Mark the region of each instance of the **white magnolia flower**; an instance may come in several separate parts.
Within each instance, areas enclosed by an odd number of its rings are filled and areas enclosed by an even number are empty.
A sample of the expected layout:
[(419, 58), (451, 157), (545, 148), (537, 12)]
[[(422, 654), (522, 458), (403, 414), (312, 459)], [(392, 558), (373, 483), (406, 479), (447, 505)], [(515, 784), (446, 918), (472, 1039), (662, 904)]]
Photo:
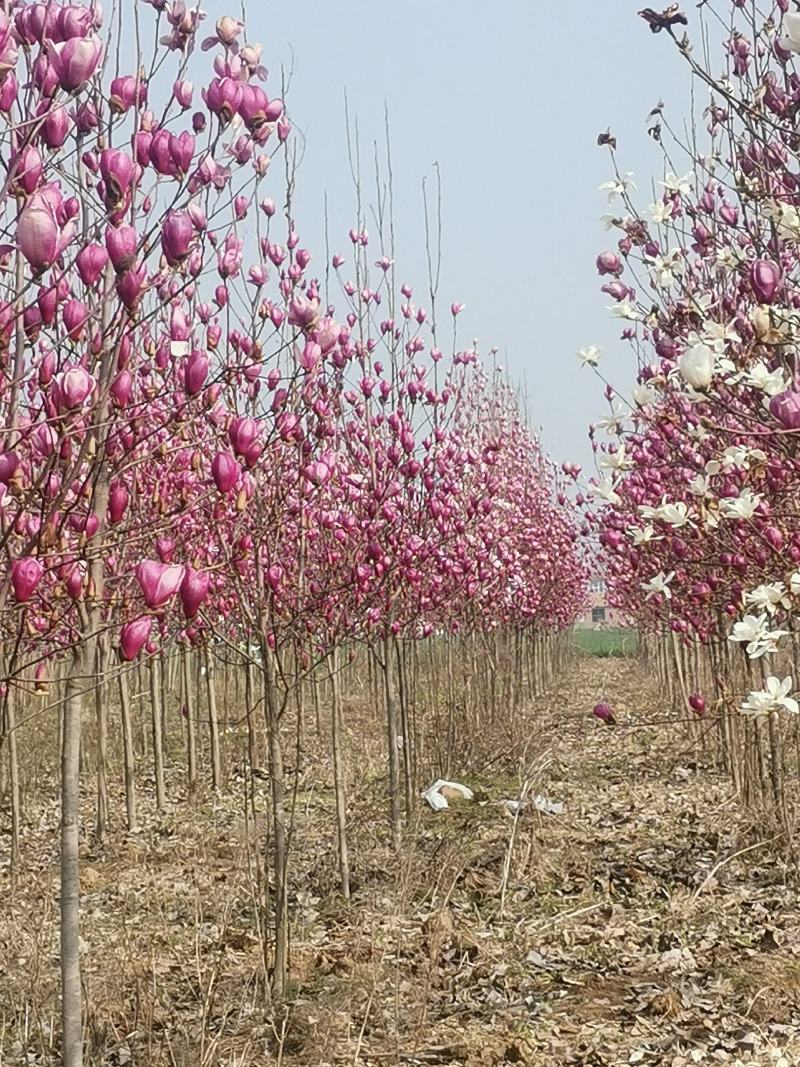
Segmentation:
[(618, 435), (622, 432), (624, 427), (625, 411), (616, 401), (612, 405), (611, 414), (600, 418), (595, 424), (597, 428), (605, 430), (609, 436)]
[(796, 53), (800, 53), (800, 14), (790, 12), (786, 12), (783, 18), (782, 27), (783, 37), (779, 38), (778, 44), (785, 50)]
[(737, 498), (725, 498), (720, 501), (720, 510), (724, 517), (735, 519), (751, 519), (757, 510), (762, 498), (760, 494), (754, 494), (750, 489), (744, 489)]
[(759, 449), (750, 449), (744, 446), (730, 446), (724, 450), (722, 457), (722, 468), (727, 471), (736, 470), (750, 470), (751, 462), (764, 462), (767, 458), (765, 453)]
[(708, 431), (699, 423), (686, 429), (686, 433), (698, 442), (702, 442), (710, 436)]
[(780, 605), (789, 610), (791, 603), (787, 596), (786, 588), (782, 582), (774, 583), (763, 583), (744, 595), (745, 604), (753, 607), (772, 616)]
[(611, 213), (607, 213), (602, 215), (600, 220), (603, 225), (605, 230), (609, 231), (616, 228), (624, 228), (629, 219), (628, 217), (622, 218), (618, 215)]
[(579, 350), (577, 354), (582, 366), (587, 366), (597, 367), (602, 350), (598, 346), (592, 345)]
[(705, 344), (697, 344), (682, 354), (678, 361), (678, 368), (685, 381), (694, 389), (703, 390), (708, 388), (713, 377), (715, 362), (715, 352)]
[(671, 193), (677, 193), (688, 197), (692, 192), (691, 175), (687, 175), (683, 177), (677, 177), (674, 173), (670, 172), (666, 176), (664, 181), (658, 183)]
[(705, 475), (697, 474), (688, 484), (689, 491), (696, 496), (705, 498), (713, 495), (712, 492), (709, 478)]
[(654, 507), (649, 505), (639, 505), (638, 510), (643, 518), (649, 520), (655, 519), (657, 517), (658, 507)]
[(610, 480), (606, 479), (599, 483), (590, 485), (588, 495), (602, 499), (611, 504), (621, 504), (621, 499), (614, 489), (614, 485)]
[(647, 600), (656, 595), (663, 595), (666, 600), (671, 599), (672, 593), (668, 585), (674, 579), (674, 572), (665, 575), (663, 571), (656, 575), (647, 582), (641, 583), (641, 587), (647, 594), (645, 598)]
[(675, 528), (680, 528), (686, 525), (691, 525), (689, 513), (689, 509), (686, 503), (680, 501), (673, 503), (668, 503), (664, 502), (655, 510), (654, 517), (663, 521)]
[(621, 444), (614, 452), (604, 454), (600, 457), (598, 465), (601, 469), (622, 471), (620, 470), (630, 469), (633, 465), (632, 461), (626, 456), (625, 449), (625, 445)]
[(632, 181), (633, 175), (632, 171), (603, 183), (599, 186), (599, 191), (608, 192), (608, 199), (609, 203), (613, 203), (618, 196), (623, 197), (630, 190), (635, 190), (637, 185)]
[(638, 321), (643, 317), (631, 300), (625, 299), (608, 308), (613, 317), (625, 319), (631, 321)]
[(781, 680), (774, 676), (768, 676), (763, 690), (751, 691), (746, 702), (742, 705), (741, 710), (745, 715), (759, 716), (783, 709), (794, 715), (800, 714), (800, 707), (795, 699), (789, 696), (794, 687), (792, 676), (787, 676)]
[(796, 571), (790, 576), (789, 583), (789, 590), (794, 596), (800, 595), (800, 571)]
[(777, 205), (776, 214), (776, 223), (779, 235), (784, 238), (792, 240), (800, 237), (800, 211), (796, 206), (783, 203)]
[(638, 546), (663, 539), (660, 535), (656, 535), (654, 527), (649, 523), (642, 527), (636, 527), (632, 526), (627, 528), (626, 532), (634, 545)]
[(650, 271), (653, 282), (658, 288), (668, 288), (681, 277), (683, 270), (683, 265), (681, 261), (681, 254), (679, 249), (665, 255), (659, 255), (652, 259)]
[(741, 620), (736, 622), (730, 635), (729, 640), (740, 643), (746, 643), (746, 652), (751, 659), (759, 658), (764, 655), (776, 651), (776, 642), (782, 637), (786, 635), (788, 631), (778, 630), (769, 630), (767, 613), (763, 613), (758, 616), (748, 614)]
[(728, 270), (734, 270), (740, 257), (736, 249), (732, 246), (724, 246), (716, 250), (714, 261), (716, 267), (722, 268)]
[(765, 393), (769, 398), (786, 390), (788, 385), (783, 368), (771, 371), (761, 360), (750, 367), (744, 378), (746, 384)]
[(637, 407), (643, 408), (652, 403), (656, 400), (656, 390), (651, 386), (644, 384), (638, 384), (633, 388), (632, 395), (633, 400)]
[(660, 200), (655, 203), (650, 205), (649, 209), (652, 220), (656, 225), (662, 225), (672, 219), (673, 215), (673, 204)]
[(741, 337), (734, 328), (732, 323), (722, 323), (711, 320), (705, 322), (702, 340), (715, 350), (718, 354), (722, 354), (729, 343), (741, 343)]

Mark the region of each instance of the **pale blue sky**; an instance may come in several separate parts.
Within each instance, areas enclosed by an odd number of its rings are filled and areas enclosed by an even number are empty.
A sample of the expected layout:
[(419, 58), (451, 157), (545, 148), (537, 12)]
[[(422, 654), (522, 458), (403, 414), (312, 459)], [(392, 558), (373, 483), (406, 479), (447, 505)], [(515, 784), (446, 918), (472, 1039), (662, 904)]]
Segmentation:
[[(478, 338), (484, 351), (495, 344), (517, 380), (526, 380), (534, 420), (542, 426), (544, 443), (556, 459), (589, 460), (586, 425), (604, 409), (601, 384), (588, 369), (580, 369), (575, 350), (591, 343), (601, 344), (609, 374), (627, 388), (633, 375), (626, 347), (618, 341), (619, 324), (609, 318), (594, 266), (596, 253), (614, 244), (599, 222), (607, 203), (596, 187), (611, 175), (606, 151), (595, 146), (597, 134), (610, 125), (618, 137), (621, 166), (635, 172), (644, 206), (650, 202), (649, 185), (659, 167), (659, 155), (646, 136), (645, 118), (659, 98), (685, 106), (689, 83), (687, 69), (666, 35), (654, 36), (636, 14), (642, 0), (424, 0), (307, 0), (298, 4), (248, 0), (249, 38), (262, 41), (270, 95), (277, 95), (282, 64), (294, 70), (288, 101), (292, 117), (307, 139), (297, 196), (301, 235), (323, 269), (323, 196), (327, 191), (331, 232), (346, 238), (331, 243), (347, 254), (346, 232), (354, 217), (354, 199), (347, 161), (343, 97), (346, 90), (366, 148), (383, 134), (384, 101), (389, 108), (394, 164), (398, 271), (422, 294), (427, 278), (420, 179), (438, 162), (444, 187), (442, 301), (461, 300), (468, 306), (460, 319), (460, 341)], [(238, 0), (208, 0), (209, 18), (237, 11)]]

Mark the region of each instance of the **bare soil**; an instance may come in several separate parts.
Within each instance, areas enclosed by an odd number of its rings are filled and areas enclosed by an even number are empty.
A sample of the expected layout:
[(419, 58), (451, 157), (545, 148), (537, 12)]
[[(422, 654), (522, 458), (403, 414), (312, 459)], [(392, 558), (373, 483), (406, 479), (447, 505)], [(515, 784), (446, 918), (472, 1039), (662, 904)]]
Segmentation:
[[(754, 813), (743, 812), (726, 781), (669, 718), (637, 660), (584, 658), (530, 714), (524, 743), (511, 759), (487, 754), (457, 778), (476, 788), (476, 800), (437, 814), (419, 805), (399, 862), (392, 855), (385, 826), (381, 723), (371, 716), (349, 717), (354, 899), (345, 903), (337, 893), (332, 790), (323, 748), (300, 767), (293, 843), (292, 988), (286, 1005), (269, 1006), (258, 923), (264, 896), (260, 856), (265, 846), (267, 782), (256, 778), (255, 805), (248, 805), (245, 775), (232, 770), (227, 793), (186, 799), (178, 767), (168, 782), (172, 808), (161, 816), (154, 811), (149, 780), (142, 779), (141, 829), (131, 834), (115, 824), (102, 847), (85, 834), (82, 874), (87, 1064), (195, 1067), (433, 1065), (467, 1067), (654, 1064), (748, 1063), (787, 1067), (800, 1063), (800, 912), (790, 844)], [(0, 818), (0, 1065), (57, 1064), (57, 810), (52, 776), (41, 773), (36, 794), (27, 796), (22, 861), (12, 880), (6, 856), (8, 812)], [(502, 801), (537, 794), (566, 805), (562, 815), (547, 815), (529, 806), (515, 819)], [(619, 724), (611, 728), (592, 719), (589, 709), (604, 696), (615, 705)]]

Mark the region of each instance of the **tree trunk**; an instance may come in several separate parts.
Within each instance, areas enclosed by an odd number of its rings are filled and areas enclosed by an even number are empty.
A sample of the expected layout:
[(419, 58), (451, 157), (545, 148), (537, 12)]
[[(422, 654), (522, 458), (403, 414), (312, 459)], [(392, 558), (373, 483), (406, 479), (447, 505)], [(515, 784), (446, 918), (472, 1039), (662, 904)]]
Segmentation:
[(212, 787), (217, 791), (221, 785), (221, 767), (218, 720), (214, 676), (213, 658), (207, 645), (205, 651), (206, 680), (212, 765)]
[[(288, 843), (286, 826), (284, 765), (280, 731), (280, 706), (273, 652), (264, 641), (262, 647), (266, 726), (268, 739), (272, 809), (273, 839), (272, 843), (275, 886), (274, 952), (273, 959), (272, 992), (277, 999), (282, 999), (285, 993), (288, 974), (289, 937), (287, 876), (288, 868)], [(265, 883), (269, 884), (268, 871)]]
[(71, 670), (67, 678), (63, 710), (63, 739), (61, 761), (60, 943), (62, 991), (62, 1067), (82, 1067), (82, 1033), (79, 914), (79, 813), (82, 694), (88, 660), (86, 644), (73, 651)]
[(337, 847), (342, 894), (348, 900), (350, 896), (350, 872), (347, 833), (346, 787), (341, 746), (341, 710), (338, 648), (333, 652), (330, 676), (332, 697), (331, 710), (331, 727), (337, 836)]
[(188, 783), (189, 793), (193, 792), (196, 788), (197, 770), (195, 719), (195, 711), (192, 687), (189, 650), (184, 647), (181, 652), (184, 696), (184, 710), (186, 715), (187, 731), (187, 761)]
[(397, 708), (392, 679), (392, 651), (390, 638), (386, 637), (384, 643), (382, 667), (388, 741), (389, 787), (390, 824), (394, 848), (399, 851), (401, 841), (401, 812), (399, 742), (402, 736), (399, 731)]
[(137, 824), (135, 781), (135, 764), (134, 745), (127, 671), (123, 669), (120, 673), (118, 683), (119, 687), (120, 707), (122, 729), (124, 773), (126, 804), (126, 817), (129, 830), (133, 830)]
[(97, 730), (97, 745), (96, 762), (97, 784), (96, 837), (99, 842), (103, 841), (107, 827), (109, 807), (107, 777), (108, 741), (107, 690), (106, 677), (109, 665), (110, 651), (108, 640), (105, 635), (97, 639), (95, 646), (95, 706)]
[(166, 796), (165, 792), (161, 700), (161, 692), (159, 684), (159, 657), (153, 656), (150, 662), (151, 722), (157, 810), (164, 811), (166, 804)]

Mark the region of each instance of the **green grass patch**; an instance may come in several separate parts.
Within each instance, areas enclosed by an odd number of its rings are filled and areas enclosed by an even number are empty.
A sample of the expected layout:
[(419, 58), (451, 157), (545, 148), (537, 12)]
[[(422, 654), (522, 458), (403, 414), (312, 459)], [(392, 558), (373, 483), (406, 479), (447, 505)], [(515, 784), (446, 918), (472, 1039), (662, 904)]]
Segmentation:
[(638, 646), (638, 632), (631, 629), (575, 629), (573, 633), (573, 642), (578, 649), (590, 655), (605, 657), (619, 657), (632, 655), (636, 653)]

